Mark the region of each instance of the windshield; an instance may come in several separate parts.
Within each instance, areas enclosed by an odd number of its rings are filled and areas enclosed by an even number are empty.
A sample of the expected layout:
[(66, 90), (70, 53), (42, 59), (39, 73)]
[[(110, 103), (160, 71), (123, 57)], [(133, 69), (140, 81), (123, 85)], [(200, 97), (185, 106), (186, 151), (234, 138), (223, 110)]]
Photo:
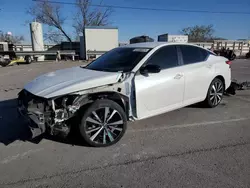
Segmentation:
[(91, 63), (87, 66), (85, 68), (93, 70), (102, 71), (113, 72), (117, 72), (121, 71), (124, 72), (128, 72), (132, 70), (139, 62), (150, 50), (149, 48), (116, 48), (104, 54), (100, 57)]

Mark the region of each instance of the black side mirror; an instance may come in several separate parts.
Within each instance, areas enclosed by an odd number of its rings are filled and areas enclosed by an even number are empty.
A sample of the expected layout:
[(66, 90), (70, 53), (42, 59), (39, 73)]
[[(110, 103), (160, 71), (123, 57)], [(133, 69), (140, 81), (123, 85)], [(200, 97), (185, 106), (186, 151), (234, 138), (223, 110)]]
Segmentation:
[(141, 74), (154, 73), (159, 73), (161, 70), (160, 66), (156, 65), (149, 64), (147, 65), (146, 66), (141, 68), (140, 71)]

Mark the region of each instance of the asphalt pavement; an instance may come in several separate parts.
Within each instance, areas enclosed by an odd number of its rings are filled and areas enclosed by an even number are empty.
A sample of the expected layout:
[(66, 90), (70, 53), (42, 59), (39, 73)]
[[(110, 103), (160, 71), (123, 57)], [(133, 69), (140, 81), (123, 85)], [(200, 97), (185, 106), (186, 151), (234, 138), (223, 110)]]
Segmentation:
[[(217, 108), (209, 109), (194, 105), (154, 117), (128, 124), (128, 129), (123, 139), (114, 146), (103, 148), (94, 148), (86, 146), (77, 136), (72, 136), (66, 140), (53, 137), (40, 137), (34, 140), (29, 139), (30, 133), (25, 124), (18, 116), (16, 109), (16, 96), (25, 83), (41, 74), (63, 68), (80, 65), (80, 62), (46, 63), (26, 65), (0, 68), (0, 187), (40, 187), (96, 187), (100, 188), (133, 187), (219, 187), (250, 187), (250, 91), (238, 91), (236, 96), (225, 96), (222, 102)], [(233, 78), (241, 81), (250, 80), (250, 60), (234, 60), (232, 67)]]

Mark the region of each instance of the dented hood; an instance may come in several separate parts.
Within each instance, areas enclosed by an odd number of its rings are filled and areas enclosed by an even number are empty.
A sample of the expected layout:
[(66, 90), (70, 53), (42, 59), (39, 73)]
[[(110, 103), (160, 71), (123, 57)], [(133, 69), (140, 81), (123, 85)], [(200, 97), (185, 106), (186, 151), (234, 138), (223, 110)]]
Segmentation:
[(80, 67), (69, 68), (60, 70), (42, 75), (38, 77), (26, 85), (25, 85), (24, 89), (25, 89), (35, 95), (40, 96), (46, 98), (50, 98), (67, 94), (83, 90), (92, 88), (109, 84), (116, 83), (119, 79), (122, 73), (116, 72), (107, 72), (91, 70)]

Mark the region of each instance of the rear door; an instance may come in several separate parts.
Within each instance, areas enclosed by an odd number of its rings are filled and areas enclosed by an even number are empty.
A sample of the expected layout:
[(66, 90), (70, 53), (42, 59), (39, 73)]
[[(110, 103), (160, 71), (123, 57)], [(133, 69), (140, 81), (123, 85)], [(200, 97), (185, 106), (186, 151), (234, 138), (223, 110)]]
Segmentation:
[(182, 58), (183, 67), (185, 68), (183, 70), (185, 77), (184, 100), (183, 101), (184, 105), (187, 105), (202, 101), (206, 98), (207, 92), (210, 84), (213, 79), (215, 72), (214, 64), (208, 61), (207, 60), (207, 59), (209, 55), (207, 51), (206, 50), (199, 47), (188, 45), (179, 45), (178, 48), (180, 50)]

